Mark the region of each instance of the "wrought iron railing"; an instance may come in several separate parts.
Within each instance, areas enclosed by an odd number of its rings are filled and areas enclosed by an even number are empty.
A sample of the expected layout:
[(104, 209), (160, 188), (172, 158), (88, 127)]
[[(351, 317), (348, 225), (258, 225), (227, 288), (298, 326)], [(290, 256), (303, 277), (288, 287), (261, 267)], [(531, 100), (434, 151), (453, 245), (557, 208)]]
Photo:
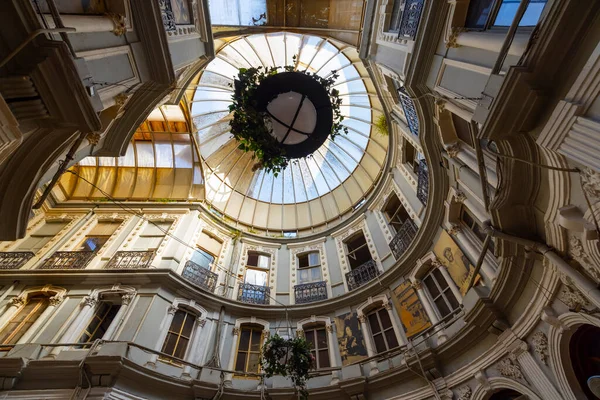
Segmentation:
[(399, 259), (409, 246), (412, 242), (415, 236), (418, 229), (415, 223), (411, 219), (407, 219), (400, 228), (395, 236), (392, 240), (389, 245), (395, 258)]
[(186, 262), (182, 275), (183, 277), (210, 292), (214, 292), (218, 279), (218, 275), (210, 270), (199, 265), (190, 260)]
[(245, 283), (240, 283), (238, 291), (238, 301), (254, 304), (269, 304), (270, 300), (270, 287), (266, 286), (262, 286)]
[(346, 278), (348, 285), (348, 290), (353, 290), (367, 283), (377, 277), (380, 273), (375, 261), (373, 260), (369, 260), (346, 274)]
[(400, 25), (399, 33), (399, 37), (404, 38), (408, 38), (414, 40), (417, 33), (422, 12), (425, 0), (406, 0), (404, 8)]
[(308, 303), (316, 301), (325, 300), (328, 298), (327, 293), (327, 287), (326, 282), (322, 281), (317, 282), (295, 285), (294, 287), (295, 297), (295, 304), (301, 304)]
[(419, 161), (418, 171), (418, 175), (417, 194), (416, 192), (417, 197), (421, 202), (421, 203), (425, 205), (427, 204), (429, 183), (428, 180), (428, 169), (426, 161), (423, 159)]
[(94, 256), (96, 252), (92, 251), (57, 251), (40, 266), (39, 269), (84, 269)]
[(419, 134), (419, 122), (417, 113), (415, 107), (414, 102), (404, 87), (400, 87), (398, 90), (399, 94), (399, 99), (406, 118), (409, 129), (413, 135), (418, 136)]
[(27, 251), (25, 252), (0, 252), (0, 270), (7, 269), (17, 269), (21, 267), (36, 255), (32, 252)]
[(149, 268), (156, 254), (154, 250), (150, 251), (118, 251), (109, 261), (105, 268), (108, 269), (142, 269)]

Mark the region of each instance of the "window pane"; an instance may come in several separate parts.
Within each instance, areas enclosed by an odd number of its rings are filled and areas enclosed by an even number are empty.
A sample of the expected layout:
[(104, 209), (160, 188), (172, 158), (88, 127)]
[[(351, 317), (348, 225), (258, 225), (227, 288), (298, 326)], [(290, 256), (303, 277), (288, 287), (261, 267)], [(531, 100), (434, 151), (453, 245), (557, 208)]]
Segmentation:
[(250, 339), (251, 331), (248, 329), (242, 329), (239, 344), (239, 350), (242, 351), (247, 351), (249, 348)]
[[(510, 26), (516, 14), (516, 12), (519, 6), (520, 0), (503, 0), (494, 23), (495, 26)], [(535, 26), (538, 22), (547, 1), (548, 0), (531, 0), (518, 26)]]
[(459, 304), (456, 298), (452, 292), (448, 291), (446, 293), (446, 297), (451, 306), (453, 310), (458, 308), (459, 306)]
[(392, 323), (390, 319), (389, 312), (384, 308), (385, 309), (381, 309), (378, 311), (380, 319), (382, 326), (383, 329), (387, 329), (391, 327), (392, 327)]
[(312, 266), (319, 265), (319, 259), (320, 257), (318, 252), (314, 252), (316, 253), (309, 253), (308, 255), (309, 261), (309, 265)]
[(495, 0), (471, 0), (469, 4), (466, 21), (465, 22), (465, 27), (470, 28), (476, 28), (481, 29), (485, 27), (492, 6)]
[(439, 297), (435, 302), (437, 308), (442, 316), (442, 318), (446, 316), (450, 313), (450, 310), (446, 304), (446, 303), (443, 297)]
[(244, 371), (245, 369), (246, 357), (246, 353), (240, 352), (238, 352), (236, 360), (236, 364), (235, 369), (237, 371)]
[(248, 252), (248, 260), (247, 265), (254, 266), (258, 266), (258, 254), (253, 252)]
[(393, 329), (390, 329), (384, 332), (389, 348), (390, 349), (394, 349), (392, 348), (398, 347), (398, 342), (395, 333)]
[(268, 256), (260, 255), (258, 257), (258, 263), (257, 265), (258, 267), (268, 269), (269, 267), (269, 262), (270, 258)]
[(325, 329), (321, 329), (317, 330), (317, 340), (318, 348), (320, 349), (324, 349), (328, 347), (327, 342), (327, 334)]
[(311, 278), (310, 279), (309, 269), (300, 269), (298, 272), (298, 283), (301, 284), (307, 283), (310, 282)]
[(442, 290), (446, 289), (448, 286), (448, 284), (446, 280), (439, 269), (437, 269), (437, 268), (433, 270), (433, 274), (439, 286)]
[(195, 319), (193, 315), (188, 313), (186, 317), (186, 318), (183, 329), (181, 334), (189, 338), (191, 335)]
[(305, 337), (310, 346), (311, 349), (315, 349), (316, 347), (316, 341), (315, 334), (315, 330), (310, 330), (305, 332)]
[(329, 354), (327, 350), (322, 350), (318, 352), (318, 367), (321, 368), (329, 368), (330, 366)]
[(207, 269), (210, 269), (210, 265), (214, 262), (215, 257), (203, 250), (199, 249), (192, 254), (191, 261), (200, 266)]
[(381, 330), (381, 326), (380, 328), (379, 322), (375, 313), (368, 315), (368, 317), (371, 329), (371, 333), (374, 334), (376, 334), (380, 332)]
[(247, 269), (245, 279), (245, 283), (261, 286), (266, 286), (267, 278), (267, 274), (265, 271), (261, 271), (253, 269)]
[(256, 352), (260, 351), (261, 344), (261, 340), (262, 332), (258, 330), (252, 330), (251, 346), (250, 349), (251, 351)]
[(247, 372), (258, 372), (259, 368), (259, 360), (260, 354), (258, 353), (250, 353), (249, 355), (248, 368)]
[(429, 292), (432, 297), (435, 298), (439, 295), (439, 291), (437, 287), (433, 281), (433, 279), (431, 276), (427, 276), (423, 281)]
[(373, 336), (374, 344), (375, 342), (376, 352), (379, 353), (386, 351), (387, 349), (384, 339), (382, 334), (378, 334)]
[(177, 336), (176, 335), (172, 333), (168, 333), (166, 340), (161, 351), (164, 353), (171, 355), (173, 354), (177, 340)]
[(172, 321), (170, 329), (170, 331), (175, 332), (179, 332), (182, 326), (186, 313), (181, 310), (177, 310), (175, 314)]
[(175, 353), (173, 354), (175, 357), (183, 359), (185, 356), (185, 354), (189, 340), (189, 339), (180, 336)]

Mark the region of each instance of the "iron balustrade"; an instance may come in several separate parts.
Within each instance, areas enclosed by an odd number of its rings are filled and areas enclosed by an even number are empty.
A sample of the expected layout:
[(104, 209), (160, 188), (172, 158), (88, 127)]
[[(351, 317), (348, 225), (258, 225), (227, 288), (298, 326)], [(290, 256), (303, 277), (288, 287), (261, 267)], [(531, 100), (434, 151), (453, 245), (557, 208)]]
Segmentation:
[(175, 17), (170, 0), (158, 0), (159, 6), (161, 13), (163, 24), (165, 31), (169, 32), (173, 32), (177, 30), (175, 21)]
[(419, 161), (418, 171), (418, 175), (417, 194), (416, 192), (417, 197), (421, 202), (421, 203), (425, 205), (427, 204), (429, 183), (428, 182), (428, 169), (426, 161), (423, 159)]
[(270, 287), (266, 286), (262, 286), (245, 283), (240, 283), (238, 291), (238, 301), (254, 304), (269, 304), (270, 296)]
[(358, 267), (345, 274), (348, 285), (348, 290), (354, 290), (376, 278), (380, 273), (375, 261), (373, 260), (369, 260)]
[(399, 259), (410, 245), (414, 238), (418, 229), (415, 223), (411, 219), (407, 219), (400, 228), (392, 240), (389, 245), (395, 258)]
[(0, 270), (7, 269), (17, 269), (21, 267), (25, 264), (32, 258), (36, 255), (32, 252), (27, 251), (23, 252), (0, 252)]
[(40, 266), (39, 269), (84, 269), (94, 256), (95, 255), (95, 251), (57, 251)]
[(417, 34), (418, 29), (423, 8), (425, 0), (406, 0), (400, 24), (398, 38), (406, 38), (414, 40)]
[(310, 303), (316, 301), (325, 300), (328, 298), (327, 293), (327, 286), (325, 281), (321, 281), (319, 282), (315, 282), (303, 284), (296, 285), (294, 286), (295, 298), (295, 304), (301, 304)]
[(399, 94), (399, 99), (406, 118), (409, 129), (413, 135), (418, 136), (419, 134), (419, 122), (413, 99), (410, 96), (404, 87), (400, 87), (398, 90)]
[(218, 278), (218, 274), (215, 273), (206, 268), (203, 267), (190, 260), (186, 262), (184, 269), (182, 273), (182, 277), (210, 292), (214, 292), (217, 282)]
[(142, 269), (149, 268), (156, 254), (154, 250), (150, 251), (117, 251), (105, 267), (107, 269)]

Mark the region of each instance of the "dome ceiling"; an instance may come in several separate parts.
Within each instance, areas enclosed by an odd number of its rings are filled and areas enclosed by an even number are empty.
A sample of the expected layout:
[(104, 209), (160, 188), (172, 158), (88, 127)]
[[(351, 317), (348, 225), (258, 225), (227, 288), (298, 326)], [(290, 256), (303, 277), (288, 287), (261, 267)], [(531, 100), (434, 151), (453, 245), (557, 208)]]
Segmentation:
[[(204, 164), (206, 201), (215, 209), (240, 223), (260, 230), (279, 231), (293, 231), (317, 227), (325, 228), (329, 222), (338, 221), (366, 196), (382, 173), (389, 138), (376, 134), (372, 128), (373, 122), (382, 109), (372, 84), (355, 48), (319, 37), (282, 32), (241, 37), (224, 44), (217, 56), (195, 80), (187, 93), (194, 130)], [(345, 118), (342, 124), (349, 128), (349, 133), (340, 135), (333, 141), (329, 139), (311, 156), (296, 160), (282, 173), (277, 176), (256, 168), (250, 153), (240, 151), (229, 130), (232, 83), (240, 68), (281, 66), (292, 65), (298, 70), (307, 70), (328, 78), (334, 70), (340, 75), (334, 84), (343, 101), (341, 111)]]

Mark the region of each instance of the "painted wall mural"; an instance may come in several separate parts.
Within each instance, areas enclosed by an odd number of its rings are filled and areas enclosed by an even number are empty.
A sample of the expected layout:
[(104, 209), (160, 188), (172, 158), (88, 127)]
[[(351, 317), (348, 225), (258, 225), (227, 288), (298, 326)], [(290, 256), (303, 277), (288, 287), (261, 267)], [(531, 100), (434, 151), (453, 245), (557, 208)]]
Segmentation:
[[(438, 259), (447, 269), (452, 279), (459, 288), (460, 292), (464, 296), (467, 292), (469, 280), (470, 280), (475, 268), (461, 250), (451, 237), (446, 231), (443, 231), (433, 249), (434, 253)], [(480, 277), (478, 276), (475, 281), (476, 284), (479, 281)]]
[(336, 332), (343, 367), (344, 366), (355, 363), (367, 357), (367, 352), (363, 333), (360, 328), (360, 324), (356, 312), (352, 312), (350, 313), (344, 314), (335, 318)]
[(422, 332), (432, 326), (432, 325), (420, 300), (415, 290), (412, 286), (410, 281), (405, 281), (393, 290), (393, 295), (392, 300), (398, 313), (407, 338), (410, 338)]

